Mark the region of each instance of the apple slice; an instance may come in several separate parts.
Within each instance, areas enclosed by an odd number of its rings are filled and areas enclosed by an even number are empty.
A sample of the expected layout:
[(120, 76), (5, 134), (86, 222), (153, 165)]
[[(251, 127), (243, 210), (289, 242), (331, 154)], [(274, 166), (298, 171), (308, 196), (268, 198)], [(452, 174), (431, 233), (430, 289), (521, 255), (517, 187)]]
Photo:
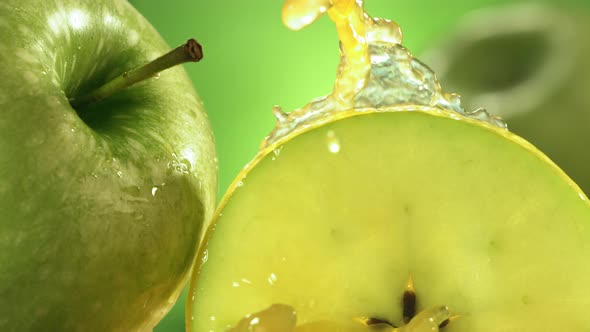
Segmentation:
[(407, 106), (386, 111), (347, 112), (330, 121), (284, 139), (264, 150), (240, 174), (226, 195), (202, 246), (191, 285), (186, 324), (193, 331), (227, 331), (247, 316), (279, 303), (291, 306), (296, 310), (298, 326), (319, 321), (345, 321), (359, 317), (378, 319), (399, 327), (404, 325), (402, 298), (409, 276), (414, 279), (418, 313), (441, 305), (448, 306), (451, 316), (459, 316), (443, 329), (454, 332), (519, 331), (590, 331), (590, 325), (590, 206), (585, 195), (555, 164), (525, 140), (507, 131), (439, 109)]

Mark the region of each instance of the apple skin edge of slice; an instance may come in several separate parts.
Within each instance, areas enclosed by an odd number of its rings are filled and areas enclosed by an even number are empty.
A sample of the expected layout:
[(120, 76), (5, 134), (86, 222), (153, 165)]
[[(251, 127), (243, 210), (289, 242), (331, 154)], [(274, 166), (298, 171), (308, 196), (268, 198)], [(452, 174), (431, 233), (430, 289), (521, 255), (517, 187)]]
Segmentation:
[(344, 112), (288, 136), (262, 151), (243, 169), (225, 195), (201, 247), (191, 283), (187, 308), (187, 329), (193, 331), (226, 331), (243, 317), (278, 303), (288, 304), (296, 310), (298, 324), (327, 320), (341, 321), (359, 317), (377, 317), (402, 326), (401, 296), (411, 275), (416, 286), (418, 311), (445, 304), (458, 319), (444, 329), (452, 332), (523, 331), (590, 331), (590, 203), (580, 188), (546, 156), (525, 140), (505, 130), (440, 109), (409, 105), (384, 110), (369, 109)]

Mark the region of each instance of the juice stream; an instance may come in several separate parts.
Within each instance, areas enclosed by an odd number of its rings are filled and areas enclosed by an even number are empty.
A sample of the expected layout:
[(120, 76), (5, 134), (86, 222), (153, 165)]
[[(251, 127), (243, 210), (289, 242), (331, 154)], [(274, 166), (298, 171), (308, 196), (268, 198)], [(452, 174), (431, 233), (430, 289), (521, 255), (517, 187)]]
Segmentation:
[(459, 95), (444, 92), (433, 71), (417, 59), (402, 44), (402, 33), (400, 27), (393, 21), (370, 17), (364, 10), (362, 0), (286, 0), (283, 10), (283, 21), (287, 27), (297, 31), (312, 23), (326, 13), (335, 22), (340, 43), (341, 57), (332, 94), (314, 100), (302, 108), (286, 113), (279, 107), (272, 109), (278, 123), (270, 134), (262, 143), (263, 148), (313, 123), (316, 124), (329, 119), (336, 113), (353, 109), (361, 111), (367, 108), (382, 108), (405, 105), (419, 105), (435, 107), (488, 123), (501, 128), (507, 128), (506, 123), (498, 117), (492, 116), (483, 108), (468, 112), (462, 108)]

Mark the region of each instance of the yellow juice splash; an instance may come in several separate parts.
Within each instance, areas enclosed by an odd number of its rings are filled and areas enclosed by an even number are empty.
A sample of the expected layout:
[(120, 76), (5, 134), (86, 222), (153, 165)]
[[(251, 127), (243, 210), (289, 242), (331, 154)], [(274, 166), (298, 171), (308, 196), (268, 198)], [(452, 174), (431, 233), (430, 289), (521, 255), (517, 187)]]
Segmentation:
[(274, 107), (273, 112), (277, 120), (277, 126), (262, 143), (263, 148), (290, 134), (294, 133), (310, 124), (326, 121), (339, 112), (355, 109), (361, 111), (368, 108), (384, 108), (392, 106), (409, 104), (433, 107), (490, 123), (505, 129), (506, 125), (499, 117), (491, 116), (482, 108), (469, 113), (461, 107), (459, 95), (444, 92), (433, 71), (417, 59), (402, 45), (402, 33), (400, 27), (393, 21), (370, 17), (363, 9), (363, 0), (286, 0), (282, 14), (283, 21), (286, 26), (294, 30), (299, 30), (309, 25), (326, 13), (335, 24), (340, 42), (341, 56), (333, 91), (330, 95), (315, 100), (301, 108), (286, 114), (280, 107)]

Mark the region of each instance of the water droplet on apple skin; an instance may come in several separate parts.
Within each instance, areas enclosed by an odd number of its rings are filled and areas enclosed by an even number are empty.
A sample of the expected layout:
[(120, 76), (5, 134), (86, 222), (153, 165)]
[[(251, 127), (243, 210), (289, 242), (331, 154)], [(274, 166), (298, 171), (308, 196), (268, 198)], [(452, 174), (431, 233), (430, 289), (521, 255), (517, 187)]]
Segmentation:
[(192, 170), (192, 164), (189, 159), (185, 158), (179, 159), (177, 155), (176, 154), (172, 154), (172, 160), (168, 162), (167, 167), (170, 172), (184, 174), (189, 174)]

